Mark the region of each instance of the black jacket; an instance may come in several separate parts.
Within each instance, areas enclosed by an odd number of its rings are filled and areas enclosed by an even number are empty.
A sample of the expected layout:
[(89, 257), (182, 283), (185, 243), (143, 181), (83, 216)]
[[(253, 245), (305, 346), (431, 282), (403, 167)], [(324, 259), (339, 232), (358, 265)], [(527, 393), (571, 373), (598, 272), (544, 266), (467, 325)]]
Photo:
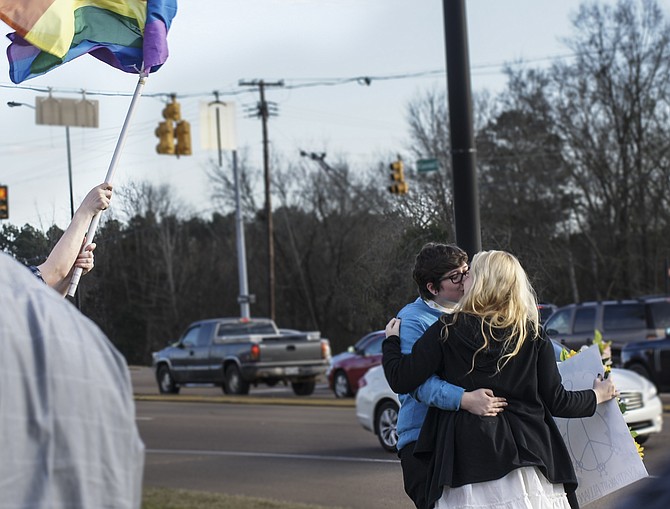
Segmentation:
[[(429, 463), (428, 508), (441, 496), (443, 486), (457, 487), (462, 485), (499, 479), (518, 467), (537, 466), (551, 483), (564, 483), (572, 507), (578, 507), (574, 494), (577, 482), (567, 449), (552, 417), (584, 417), (594, 415), (596, 408), (596, 396), (592, 390), (568, 391), (563, 388), (550, 341), (544, 336), (534, 340), (526, 340), (519, 353), (498, 373), (496, 364), (502, 353), (502, 342), (493, 341), (487, 350), (479, 353), (475, 359), (474, 371), (470, 372), (474, 352), (483, 344), (480, 318), (460, 312), (455, 323), (449, 326), (449, 334), (446, 341), (441, 338), (441, 330), (445, 325), (439, 320), (415, 343), (411, 355), (402, 356), (398, 337), (390, 337), (383, 343), (383, 367), (391, 388), (398, 393), (410, 393), (434, 373), (453, 384), (461, 386), (467, 391), (483, 388), (492, 389), (495, 395), (507, 398), (508, 406), (496, 417), (480, 417), (465, 411), (443, 411), (433, 407), (429, 410), (415, 449), (415, 455)], [(503, 337), (506, 331), (497, 330), (498, 337)]]

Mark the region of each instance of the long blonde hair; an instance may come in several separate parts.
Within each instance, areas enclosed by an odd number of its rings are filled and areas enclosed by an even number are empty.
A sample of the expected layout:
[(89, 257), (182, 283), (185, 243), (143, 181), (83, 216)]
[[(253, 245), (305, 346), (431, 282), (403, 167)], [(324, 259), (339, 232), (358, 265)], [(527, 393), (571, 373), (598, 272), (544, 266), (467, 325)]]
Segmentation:
[[(454, 317), (454, 322), (460, 312), (481, 317), (481, 332), (485, 342), (473, 355), (471, 372), (474, 368), (475, 358), (478, 353), (488, 348), (490, 341), (503, 342), (502, 354), (498, 361), (497, 370), (501, 370), (511, 358), (517, 355), (527, 338), (534, 339), (539, 336), (539, 321), (536, 295), (523, 268), (516, 257), (506, 251), (481, 251), (474, 256), (470, 268), (471, 285), (456, 307)], [(497, 338), (496, 331), (503, 335)], [(445, 326), (445, 339), (448, 331)]]

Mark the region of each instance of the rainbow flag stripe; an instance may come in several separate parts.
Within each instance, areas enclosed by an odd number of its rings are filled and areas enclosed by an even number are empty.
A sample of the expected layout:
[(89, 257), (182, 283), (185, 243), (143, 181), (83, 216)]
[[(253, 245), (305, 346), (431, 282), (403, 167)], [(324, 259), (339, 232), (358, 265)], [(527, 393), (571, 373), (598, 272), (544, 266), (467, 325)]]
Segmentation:
[(87, 53), (110, 65), (126, 72), (137, 73), (142, 71), (155, 72), (168, 58), (167, 34), (177, 9), (176, 0), (24, 0), (0, 0), (0, 18), (17, 31), (6, 36), (12, 41), (7, 50), (10, 67), (10, 77), (14, 84), (43, 74), (60, 65)]

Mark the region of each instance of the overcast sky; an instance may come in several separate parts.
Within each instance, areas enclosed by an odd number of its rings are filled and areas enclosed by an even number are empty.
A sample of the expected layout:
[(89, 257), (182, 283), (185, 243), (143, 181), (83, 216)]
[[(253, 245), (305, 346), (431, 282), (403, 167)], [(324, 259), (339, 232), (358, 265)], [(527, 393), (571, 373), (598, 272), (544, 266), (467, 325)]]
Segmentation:
[[(179, 196), (194, 212), (211, 213), (205, 167), (216, 159), (216, 153), (200, 150), (198, 120), (199, 103), (213, 100), (212, 91), (219, 90), (222, 100), (237, 103), (238, 146), (249, 148), (252, 159), (261, 161), (261, 121), (244, 117), (243, 109), (259, 100), (257, 90), (238, 86), (239, 80), (285, 81), (287, 88), (267, 89), (266, 99), (277, 104), (279, 116), (270, 120), (269, 134), (273, 148), (295, 161), (300, 150), (328, 153), (328, 161), (343, 157), (362, 168), (404, 148), (407, 140), (406, 103), (426, 89), (446, 87), (442, 2), (438, 0), (192, 0), (180, 2), (168, 39), (170, 56), (164, 67), (148, 79), (121, 156), (114, 184), (121, 185), (132, 179), (171, 184)], [(87, 55), (41, 76), (17, 86), (10, 83), (6, 58), (0, 59), (0, 183), (10, 186), (10, 223), (47, 228), (54, 222), (64, 228), (70, 220), (65, 127), (34, 125), (34, 112), (27, 107), (7, 108), (7, 100), (33, 104), (50, 86), (55, 97), (78, 98), (81, 90), (100, 102), (100, 127), (96, 129), (70, 128), (75, 206), (92, 186), (104, 180), (138, 76), (115, 70)], [(571, 35), (569, 17), (581, 3), (575, 0), (468, 0), (467, 9), (473, 90), (499, 91), (504, 85), (502, 64), (522, 59), (542, 66), (550, 58), (569, 53), (560, 38)], [(165, 98), (159, 94), (175, 92), (182, 107), (182, 117), (192, 123), (194, 156), (178, 158), (156, 154), (154, 129), (160, 120)], [(353, 82), (329, 86), (319, 82), (368, 76), (374, 78), (369, 86)], [(12, 30), (0, 23), (6, 34)]]

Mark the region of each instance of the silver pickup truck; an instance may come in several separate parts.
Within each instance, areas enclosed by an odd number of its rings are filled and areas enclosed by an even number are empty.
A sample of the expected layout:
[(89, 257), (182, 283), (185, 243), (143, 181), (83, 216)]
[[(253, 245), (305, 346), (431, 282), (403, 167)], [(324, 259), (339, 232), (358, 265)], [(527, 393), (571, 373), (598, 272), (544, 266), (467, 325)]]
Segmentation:
[(199, 321), (192, 323), (177, 342), (153, 354), (153, 364), (160, 393), (177, 394), (183, 384), (212, 384), (221, 386), (225, 394), (247, 394), (251, 384), (265, 383), (272, 386), (280, 382), (290, 382), (295, 395), (309, 395), (313, 393), (317, 377), (324, 374), (328, 368), (330, 357), (330, 345), (328, 339), (322, 339), (320, 332), (303, 332), (278, 328), (271, 319), (218, 318)]

